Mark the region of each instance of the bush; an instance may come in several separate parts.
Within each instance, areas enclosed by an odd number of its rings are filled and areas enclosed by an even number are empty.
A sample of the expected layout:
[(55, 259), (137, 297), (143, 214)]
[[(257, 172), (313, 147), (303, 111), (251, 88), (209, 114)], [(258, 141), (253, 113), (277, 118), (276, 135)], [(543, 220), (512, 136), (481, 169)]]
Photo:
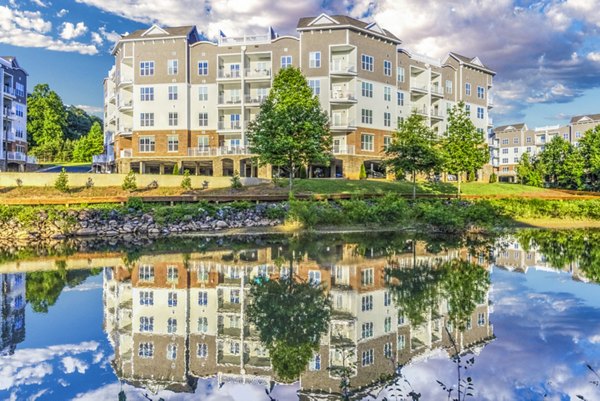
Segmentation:
[(89, 189), (93, 187), (94, 185), (93, 179), (90, 177), (88, 177), (88, 178), (85, 185), (86, 189)]
[(492, 173), (489, 178), (489, 183), (496, 183), (498, 181), (498, 177), (497, 177), (496, 173)]
[(235, 170), (234, 174), (231, 179), (231, 189), (241, 189), (243, 186), (238, 172), (236, 171)]
[(129, 197), (126, 204), (126, 207), (130, 209), (138, 210), (142, 210), (144, 206), (143, 200), (141, 198), (137, 197)]
[(192, 186), (190, 174), (189, 170), (186, 169), (184, 172), (183, 176), (184, 176), (181, 182), (181, 188), (183, 188), (185, 190), (191, 190), (192, 188)]
[(62, 169), (54, 184), (54, 187), (61, 192), (65, 193), (69, 191), (68, 178), (68, 176), (65, 169), (63, 167)]
[(361, 166), (359, 174), (359, 179), (362, 180), (366, 179), (367, 178), (366, 169), (363, 162), (363, 164), (361, 164)]
[(179, 165), (177, 164), (175, 164), (173, 168), (172, 174), (175, 175), (179, 175), (180, 173), (179, 169)]
[(130, 171), (124, 179), (123, 183), (122, 184), (122, 189), (126, 191), (132, 192), (136, 190), (137, 186), (135, 174), (133, 171)]

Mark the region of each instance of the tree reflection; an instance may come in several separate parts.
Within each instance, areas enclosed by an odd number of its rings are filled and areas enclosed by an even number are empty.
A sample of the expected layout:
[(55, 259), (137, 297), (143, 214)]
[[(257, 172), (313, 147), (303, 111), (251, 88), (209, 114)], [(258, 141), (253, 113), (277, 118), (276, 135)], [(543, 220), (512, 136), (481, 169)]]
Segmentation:
[(331, 304), (322, 286), (312, 282), (301, 282), (295, 279), (293, 273), (293, 261), (290, 261), (290, 273), (275, 280), (271, 280), (265, 277), (256, 279), (250, 288), (250, 295), (251, 301), (247, 309), (248, 319), (258, 329), (261, 342), (269, 349), (272, 365), (279, 378), (284, 381), (295, 381), (307, 367), (314, 351), (318, 350), (321, 336), (326, 332), (331, 312)]

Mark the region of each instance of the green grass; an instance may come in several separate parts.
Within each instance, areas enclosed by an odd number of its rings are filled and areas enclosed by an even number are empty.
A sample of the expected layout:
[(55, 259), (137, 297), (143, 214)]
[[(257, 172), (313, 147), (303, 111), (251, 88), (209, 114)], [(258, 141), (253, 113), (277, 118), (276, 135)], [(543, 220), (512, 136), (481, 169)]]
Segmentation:
[(518, 184), (502, 183), (486, 183), (473, 182), (469, 183), (465, 183), (461, 185), (461, 190), (464, 195), (489, 195), (491, 196), (496, 195), (521, 195), (534, 193), (535, 194), (539, 194), (549, 191), (546, 189)]

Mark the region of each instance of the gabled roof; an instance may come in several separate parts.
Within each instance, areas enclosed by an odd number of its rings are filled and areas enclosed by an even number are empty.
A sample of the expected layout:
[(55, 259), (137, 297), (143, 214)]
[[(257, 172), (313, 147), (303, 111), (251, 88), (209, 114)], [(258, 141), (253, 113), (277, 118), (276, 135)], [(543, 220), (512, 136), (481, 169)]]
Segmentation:
[(323, 28), (334, 28), (349, 27), (363, 32), (367, 32), (372, 34), (392, 41), (398, 44), (401, 43), (400, 39), (387, 30), (383, 29), (376, 23), (369, 23), (343, 15), (332, 15), (322, 14), (316, 17), (306, 17), (300, 18), (297, 27), (298, 31)]
[(1, 58), (6, 64), (5, 63), (6, 66), (11, 68), (16, 69), (23, 71), (27, 76), (28, 74), (18, 63), (16, 57), (12, 56), (0, 56), (0, 60)]
[(570, 121), (571, 124), (578, 123), (583, 122), (581, 123), (587, 122), (591, 122), (600, 121), (600, 114), (587, 114), (585, 115), (573, 116)]
[(478, 57), (471, 58), (458, 54), (454, 52), (450, 52), (444, 61), (444, 63), (451, 57), (458, 61), (462, 64), (465, 64), (478, 69), (483, 70), (492, 74), (495, 75), (496, 73), (488, 67), (484, 65)]
[(124, 40), (137, 39), (149, 39), (171, 37), (188, 36), (194, 29), (195, 31), (195, 26), (168, 27), (162, 28), (156, 25), (154, 25), (147, 29), (143, 29), (135, 31), (127, 35), (123, 35), (122, 38)]
[(525, 123), (519, 123), (517, 124), (513, 124), (496, 127), (492, 130), (495, 132), (500, 132), (510, 130), (521, 130), (525, 127), (526, 127)]

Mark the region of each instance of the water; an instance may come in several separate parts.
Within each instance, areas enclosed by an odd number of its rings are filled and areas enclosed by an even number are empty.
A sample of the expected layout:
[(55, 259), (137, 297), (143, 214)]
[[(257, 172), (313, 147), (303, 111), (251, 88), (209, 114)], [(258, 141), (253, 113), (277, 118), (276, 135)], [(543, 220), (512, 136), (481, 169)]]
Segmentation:
[(600, 316), (600, 233), (592, 231), (525, 231), (500, 238), (439, 238), (381, 234), (176, 239), (138, 245), (98, 243), (72, 244), (52, 250), (33, 250), (0, 254), (1, 307), (0, 400), (339, 400), (346, 398), (356, 400), (446, 400), (447, 394), (469, 400), (600, 400)]

